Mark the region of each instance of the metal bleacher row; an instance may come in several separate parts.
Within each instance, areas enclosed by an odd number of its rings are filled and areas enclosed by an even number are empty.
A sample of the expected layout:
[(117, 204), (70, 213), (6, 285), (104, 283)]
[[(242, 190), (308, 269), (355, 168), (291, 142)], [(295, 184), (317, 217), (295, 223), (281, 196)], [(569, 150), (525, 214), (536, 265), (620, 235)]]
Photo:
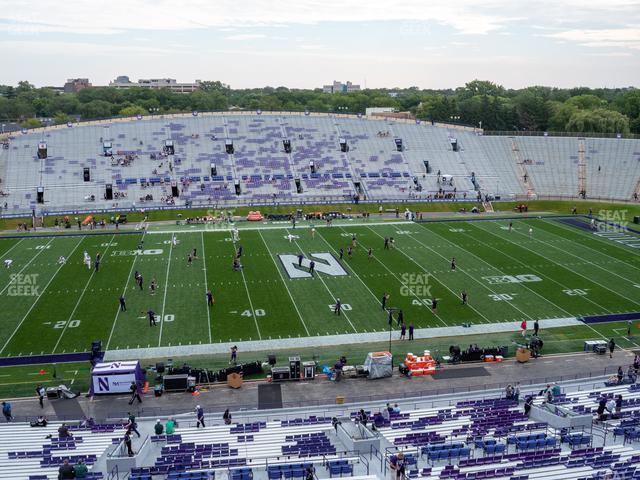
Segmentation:
[[(573, 430), (555, 429), (544, 423), (529, 419), (523, 412), (521, 395), (520, 402), (500, 398), (432, 399), (425, 408), (415, 404), (411, 410), (390, 414), (390, 418), (372, 432), (381, 439), (380, 450), (365, 454), (348, 451), (335, 433), (329, 416), (291, 418), (292, 413), (282, 412), (282, 420), (245, 418), (238, 424), (209, 426), (205, 429), (181, 425), (173, 435), (150, 436), (148, 462), (117, 477), (135, 480), (184, 479), (286, 479), (305, 478), (307, 467), (313, 467), (317, 479), (341, 477), (358, 478), (383, 478), (388, 474), (389, 460), (401, 451), (405, 456), (407, 478), (427, 478), (437, 480), (595, 480), (609, 478), (640, 479), (640, 389), (635, 383), (607, 387), (592, 384), (566, 387), (564, 393), (555, 397), (553, 404), (595, 417), (593, 426)], [(27, 480), (56, 478), (57, 469), (65, 457), (73, 461), (83, 457), (90, 468), (91, 478), (105, 478), (106, 474), (93, 468), (104, 464), (99, 460), (121, 440), (123, 432), (121, 424), (98, 425), (91, 429), (73, 428), (74, 439), (63, 441), (56, 439), (57, 424), (52, 424), (45, 428), (30, 428), (27, 423), (0, 425), (0, 478)], [(621, 415), (596, 422), (596, 409), (600, 400), (619, 395), (623, 397)], [(368, 411), (371, 428), (379, 408)], [(357, 408), (350, 413), (353, 422), (358, 417)], [(542, 405), (543, 397), (536, 397), (534, 404)]]
[[(140, 207), (158, 207), (173, 204), (250, 204), (270, 202), (290, 203), (351, 200), (357, 193), (366, 200), (428, 199), (442, 192), (475, 198), (478, 192), (510, 198), (533, 193), (522, 182), (525, 171), (538, 196), (576, 196), (581, 186), (578, 173), (579, 151), (583, 147), (588, 196), (631, 200), (640, 178), (640, 140), (627, 139), (484, 136), (475, 131), (393, 120), (324, 115), (246, 114), (221, 114), (181, 115), (98, 122), (56, 127), (14, 134), (0, 150), (2, 205), (4, 213), (22, 213), (41, 206), (36, 203), (36, 187), (45, 187), (44, 211), (106, 209)], [(37, 158), (38, 142), (47, 143), (47, 159)], [(453, 176), (453, 185), (442, 185), (438, 173)], [(106, 184), (113, 184), (114, 200), (104, 198)], [(165, 141), (172, 141), (176, 153), (164, 155)], [(113, 157), (104, 156), (103, 142), (111, 142)], [(226, 153), (225, 140), (234, 142), (234, 154)], [(180, 197), (172, 197), (171, 181), (178, 185)], [(83, 168), (90, 168), (91, 180), (84, 181)], [(282, 142), (289, 139), (292, 152), (286, 153)], [(346, 140), (348, 151), (341, 151), (340, 139)], [(402, 139), (402, 151), (396, 150), (396, 139)], [(458, 152), (452, 149), (452, 140), (457, 140)], [(216, 170), (212, 175), (211, 164), (215, 164)]]

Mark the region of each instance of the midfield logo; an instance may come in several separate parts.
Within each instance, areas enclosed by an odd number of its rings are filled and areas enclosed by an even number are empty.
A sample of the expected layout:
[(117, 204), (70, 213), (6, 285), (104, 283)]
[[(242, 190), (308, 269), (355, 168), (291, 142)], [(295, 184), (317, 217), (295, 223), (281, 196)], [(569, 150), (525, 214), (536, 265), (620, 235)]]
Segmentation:
[(297, 255), (281, 254), (278, 257), (290, 278), (296, 279), (303, 278), (309, 278), (312, 276), (309, 270), (311, 259), (315, 262), (314, 270), (330, 276), (346, 276), (348, 274), (335, 257), (330, 253), (310, 253), (303, 259), (300, 267), (298, 264), (298, 259)]

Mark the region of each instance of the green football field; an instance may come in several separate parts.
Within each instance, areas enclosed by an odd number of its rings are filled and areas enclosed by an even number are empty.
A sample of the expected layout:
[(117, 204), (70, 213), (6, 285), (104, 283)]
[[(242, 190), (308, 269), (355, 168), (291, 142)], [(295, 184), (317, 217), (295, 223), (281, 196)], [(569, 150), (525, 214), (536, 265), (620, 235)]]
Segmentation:
[[(389, 318), (379, 302), (385, 292), (389, 294), (388, 307), (403, 311), (405, 323), (417, 328), (558, 318), (640, 311), (640, 249), (640, 238), (633, 232), (597, 235), (587, 229), (566, 224), (555, 218), (513, 220), (513, 231), (508, 230), (509, 220), (460, 221), (415, 223), (342, 223), (329, 227), (304, 225), (294, 230), (287, 224), (267, 228), (241, 229), (239, 242), (232, 241), (230, 232), (185, 226), (172, 226), (142, 234), (119, 234), (0, 238), (0, 261), (13, 260), (10, 268), (0, 268), (0, 357), (86, 351), (92, 340), (100, 339), (107, 349), (147, 348), (387, 331)], [(82, 263), (85, 250), (93, 258), (100, 252), (103, 260), (98, 272)], [(242, 271), (233, 271), (232, 262), (238, 246), (243, 246)], [(157, 325), (151, 327), (145, 313), (151, 309), (157, 314)], [(342, 303), (342, 316), (333, 315), (333, 307), (338, 297)], [(136, 270), (144, 276), (142, 291), (133, 279)], [(127, 312), (119, 311), (118, 296), (126, 297)], [(394, 247), (384, 250), (384, 237), (394, 237)], [(214, 306), (207, 306), (206, 289), (213, 290)], [(315, 260), (316, 273), (311, 277), (307, 267), (309, 259)], [(195, 248), (197, 256), (189, 266), (186, 257)], [(459, 296), (463, 290), (468, 294), (468, 305), (463, 305)], [(159, 286), (153, 295), (149, 287), (153, 278)], [(355, 235), (356, 243), (350, 258), (347, 251)], [(304, 253), (303, 267), (297, 266), (297, 255)], [(431, 309), (431, 299), (438, 299), (437, 312)], [(57, 263), (60, 256), (66, 257), (66, 264)], [(458, 268), (450, 269), (453, 256)]]

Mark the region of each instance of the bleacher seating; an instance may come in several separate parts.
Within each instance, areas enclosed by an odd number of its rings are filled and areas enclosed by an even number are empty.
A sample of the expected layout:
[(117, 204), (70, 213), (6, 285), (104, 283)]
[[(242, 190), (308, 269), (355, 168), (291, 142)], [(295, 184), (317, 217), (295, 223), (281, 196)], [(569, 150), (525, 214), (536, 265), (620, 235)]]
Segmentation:
[[(507, 198), (527, 194), (518, 162), (523, 163), (533, 190), (537, 195), (576, 196), (581, 185), (578, 172), (579, 150), (584, 147), (587, 196), (630, 200), (640, 177), (640, 141), (630, 139), (482, 136), (472, 131), (399, 121), (325, 115), (246, 114), (173, 115), (163, 118), (117, 120), (51, 128), (41, 131), (14, 134), (9, 141), (9, 148), (0, 150), (0, 168), (8, 213), (25, 213), (36, 207), (36, 188), (43, 185), (45, 191), (45, 211), (131, 208), (133, 204), (146, 208), (179, 204), (244, 204), (276, 202), (287, 203), (348, 200), (354, 197), (358, 183), (363, 196), (368, 200), (414, 199), (433, 199), (439, 195), (474, 198), (478, 191)], [(37, 145), (41, 140), (47, 143), (48, 158), (41, 160), (37, 156)], [(112, 184), (115, 198), (104, 200), (105, 184)], [(436, 172), (453, 177), (451, 185), (440, 183)], [(234, 152), (231, 156), (225, 152), (225, 139), (233, 140)], [(111, 142), (113, 157), (105, 156), (102, 142)], [(171, 182), (177, 182), (181, 194), (177, 199), (172, 197)], [(348, 151), (340, 152), (339, 138), (347, 139)], [(174, 154), (164, 151), (167, 139), (173, 142)], [(83, 181), (84, 167), (90, 168), (90, 182)], [(403, 151), (396, 150), (395, 138), (403, 139)], [(284, 152), (284, 139), (291, 141), (291, 153)], [(454, 152), (451, 143), (455, 137), (459, 150)], [(235, 183), (240, 186), (240, 194), (236, 196)], [(216, 164), (216, 173), (212, 175), (211, 164)], [(426, 171), (425, 162), (429, 162), (430, 172)]]

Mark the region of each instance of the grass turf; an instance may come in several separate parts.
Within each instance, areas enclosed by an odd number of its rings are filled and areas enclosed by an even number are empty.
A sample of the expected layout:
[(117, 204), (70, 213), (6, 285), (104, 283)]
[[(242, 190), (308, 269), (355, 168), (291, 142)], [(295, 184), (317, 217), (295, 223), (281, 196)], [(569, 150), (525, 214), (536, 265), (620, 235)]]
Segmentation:
[[(288, 228), (241, 230), (244, 272), (232, 272), (231, 265), (236, 247), (228, 233), (170, 226), (180, 243), (174, 248), (170, 240), (174, 233), (160, 231), (144, 235), (143, 255), (134, 254), (143, 235), (101, 235), (8, 239), (0, 239), (0, 260), (13, 259), (12, 268), (0, 270), (0, 356), (86, 351), (93, 339), (101, 339), (109, 349), (187, 345), (351, 333), (388, 331), (387, 314), (379, 307), (382, 293), (390, 293), (389, 306), (403, 310), (405, 322), (418, 328), (553, 318), (640, 311), (640, 258), (638, 250), (551, 219), (528, 218), (514, 221), (514, 230), (508, 233), (505, 220), (464, 221), (405, 224), (336, 225), (330, 228), (317, 228), (314, 238), (309, 228), (292, 230)], [(346, 256), (340, 263), (348, 275), (335, 276), (319, 273), (313, 278), (290, 279), (278, 256), (329, 252), (336, 258), (342, 246)], [(544, 341), (546, 352), (581, 350), (582, 341), (587, 338), (624, 337), (625, 323), (558, 329)], [(302, 349), (304, 353), (330, 362), (338, 352), (360, 356), (384, 343)], [(464, 337), (421, 341), (419, 347), (444, 350), (449, 344), (470, 344)], [(83, 251), (103, 254), (102, 267), (97, 273), (82, 264)], [(0, 377), (0, 394), (7, 385), (19, 385), (23, 369), (17, 367)], [(490, 344), (513, 341), (517, 334), (492, 334)], [(158, 316), (158, 325), (150, 328), (144, 312), (152, 308)], [(338, 297), (344, 304), (343, 316), (335, 316), (330, 309)], [(141, 291), (132, 279), (134, 270), (143, 273), (145, 287)], [(393, 236), (397, 248), (383, 251), (383, 238)], [(212, 308), (207, 307), (205, 292), (211, 287), (216, 300)], [(118, 312), (118, 297), (123, 293), (127, 300), (127, 312)], [(358, 240), (351, 259), (345, 252), (354, 234)], [(462, 305), (459, 296), (462, 289), (469, 293), (469, 305)], [(430, 298), (439, 298), (437, 314), (431, 313)], [(187, 265), (187, 254), (195, 248), (199, 257)], [(154, 296), (148, 288), (154, 277), (159, 286)], [(635, 341), (623, 339), (621, 345), (636, 348)], [(457, 260), (456, 272), (450, 270), (451, 257)], [(60, 255), (67, 257), (66, 265), (56, 263)], [(368, 258), (367, 249), (373, 248), (373, 258)], [(290, 242), (288, 232), (299, 236)]]

